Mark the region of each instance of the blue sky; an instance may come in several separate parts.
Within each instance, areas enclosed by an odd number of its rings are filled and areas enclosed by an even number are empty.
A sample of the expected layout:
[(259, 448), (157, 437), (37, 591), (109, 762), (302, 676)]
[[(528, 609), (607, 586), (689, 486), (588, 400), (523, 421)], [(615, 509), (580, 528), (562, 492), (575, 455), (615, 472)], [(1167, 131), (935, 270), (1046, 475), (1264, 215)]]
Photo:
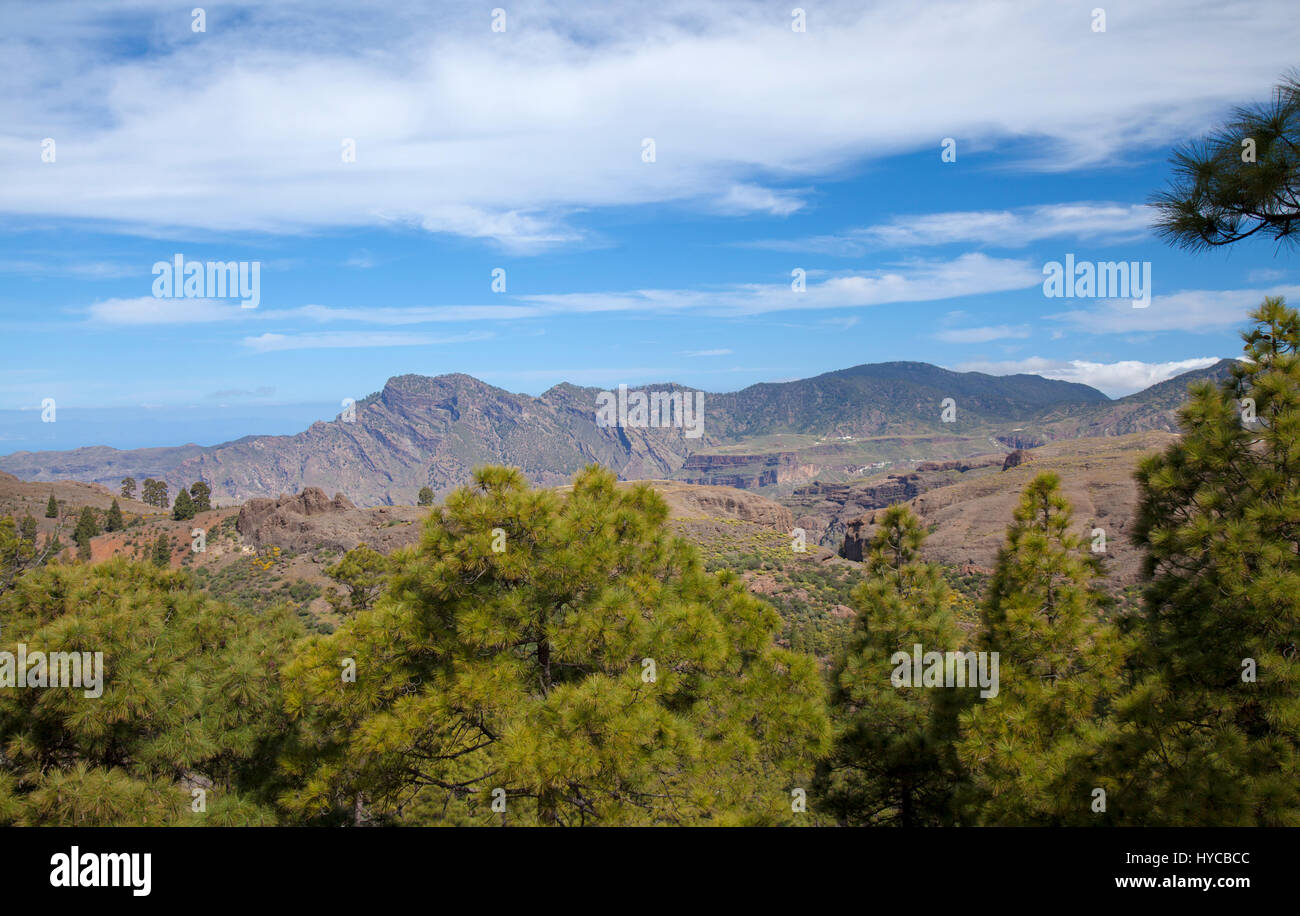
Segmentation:
[[(537, 394), (561, 380), (602, 387), (669, 380), (717, 391), (901, 358), (998, 373), (1026, 371), (1088, 383), (1117, 396), (1238, 351), (1242, 317), (1267, 292), (1300, 298), (1300, 275), (1287, 253), (1262, 242), (1191, 256), (1153, 238), (1144, 202), (1167, 182), (1170, 148), (1209, 130), (1234, 106), (1265, 99), (1280, 74), (1300, 63), (1300, 19), (1289, 2), (1140, 3), (1107, 6), (1106, 31), (1093, 31), (1093, 3), (805, 4), (807, 31), (792, 31), (791, 4), (512, 4), (494, 33), (491, 6), (321, 3), (207, 3), (200, 33), (187, 5), (132, 0), (0, 5), (0, 169), (0, 331), (8, 341), (0, 367), (0, 450), (213, 443), (250, 433), (293, 432), (403, 373), (465, 372), (510, 390)], [(1069, 253), (1079, 260), (1151, 262), (1154, 298), (1144, 310), (1123, 299), (1046, 299), (1042, 266)], [(244, 310), (235, 299), (154, 298), (152, 265), (181, 253), (186, 260), (259, 263), (260, 305)], [(56, 399), (57, 423), (39, 422), (44, 398)], [(943, 138), (956, 140), (956, 162), (941, 161)], [(806, 291), (791, 290), (792, 270), (806, 271)], [(506, 292), (491, 290), (494, 269), (505, 269)]]

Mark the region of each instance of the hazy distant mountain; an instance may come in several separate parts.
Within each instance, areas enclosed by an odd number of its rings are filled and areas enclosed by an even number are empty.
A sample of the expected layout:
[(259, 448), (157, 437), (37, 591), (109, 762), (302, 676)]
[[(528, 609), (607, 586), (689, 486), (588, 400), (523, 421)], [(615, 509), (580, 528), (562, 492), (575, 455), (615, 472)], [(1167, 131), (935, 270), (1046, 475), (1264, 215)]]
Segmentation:
[[(489, 462), (516, 465), (540, 486), (561, 484), (586, 463), (599, 462), (629, 479), (670, 477), (696, 452), (740, 447), (753, 438), (781, 433), (820, 437), (935, 436), (950, 442), (966, 440), (988, 451), (988, 438), (1027, 435), (1058, 438), (1167, 428), (1188, 379), (1211, 376), (1230, 361), (1217, 367), (1190, 373), (1114, 402), (1092, 387), (1028, 375), (1002, 376), (954, 372), (923, 363), (903, 362), (863, 365), (793, 382), (758, 384), (734, 393), (705, 394), (704, 436), (689, 439), (682, 429), (600, 427), (595, 417), (599, 389), (560, 384), (538, 397), (511, 393), (462, 374), (433, 377), (406, 375), (391, 378), (382, 390), (357, 402), (354, 422), (319, 422), (293, 436), (252, 436), (219, 445), (125, 450), (97, 447), (58, 452), (19, 452), (0, 459), (0, 469), (27, 480), (74, 479), (116, 486), (123, 476), (164, 478), (173, 493), (198, 478), (209, 483), (217, 500), (225, 502), (296, 492), (309, 485), (346, 493), (359, 505), (412, 502), (425, 484), (442, 493), (467, 481), (472, 468)], [(954, 399), (958, 423), (942, 422), (941, 401)], [(694, 389), (665, 383), (640, 389), (690, 394)]]

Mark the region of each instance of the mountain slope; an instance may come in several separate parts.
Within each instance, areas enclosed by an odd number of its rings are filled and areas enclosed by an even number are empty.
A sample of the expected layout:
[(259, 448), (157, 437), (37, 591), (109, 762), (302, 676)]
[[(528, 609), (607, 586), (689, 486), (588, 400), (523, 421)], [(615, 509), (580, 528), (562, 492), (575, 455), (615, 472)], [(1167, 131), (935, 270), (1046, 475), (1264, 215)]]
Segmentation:
[[(564, 485), (580, 467), (594, 462), (610, 467), (625, 479), (665, 478), (679, 472), (689, 456), (728, 449), (738, 461), (756, 437), (775, 437), (762, 447), (769, 455), (783, 448), (779, 435), (802, 436), (807, 452), (831, 454), (842, 447), (821, 440), (855, 437), (850, 456), (806, 461), (798, 456), (782, 460), (792, 475), (809, 477), (836, 460), (849, 465), (873, 454), (873, 437), (917, 437), (908, 454), (946, 458), (987, 452), (992, 436), (1008, 441), (1026, 428), (1051, 439), (1089, 434), (1120, 416), (1137, 429), (1165, 429), (1184, 376), (1127, 399), (1112, 401), (1088, 386), (1025, 375), (1001, 376), (955, 372), (922, 363), (898, 362), (858, 366), (799, 381), (758, 384), (734, 393), (705, 394), (704, 436), (689, 439), (681, 428), (599, 427), (594, 418), (599, 389), (560, 384), (538, 397), (511, 393), (465, 375), (400, 375), (355, 405), (355, 421), (319, 422), (293, 436), (252, 436), (210, 447), (188, 446), (121, 451), (100, 446), (63, 452), (20, 452), (0, 459), (0, 469), (28, 480), (79, 479), (113, 486), (126, 475), (167, 480), (172, 493), (195, 480), (208, 481), (219, 504), (296, 492), (307, 486), (348, 493), (359, 506), (413, 503), (419, 488), (428, 485), (440, 494), (467, 481), (472, 468), (489, 463), (516, 465), (539, 486)], [(946, 397), (956, 401), (957, 422), (942, 422), (941, 404)], [(644, 389), (689, 394), (695, 390), (666, 383)]]

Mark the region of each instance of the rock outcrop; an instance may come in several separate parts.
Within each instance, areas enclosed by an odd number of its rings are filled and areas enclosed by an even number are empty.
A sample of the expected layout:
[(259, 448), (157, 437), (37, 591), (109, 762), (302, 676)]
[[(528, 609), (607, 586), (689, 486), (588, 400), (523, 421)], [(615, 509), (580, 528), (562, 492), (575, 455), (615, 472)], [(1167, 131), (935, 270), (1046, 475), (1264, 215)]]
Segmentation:
[(1032, 456), (1025, 449), (1016, 449), (1007, 455), (1002, 466), (1002, 471), (1006, 471), (1010, 469), (1018, 466), (1028, 461), (1032, 460)]
[(373, 510), (357, 509), (347, 497), (340, 493), (330, 498), (319, 488), (309, 487), (295, 495), (282, 495), (277, 499), (251, 499), (241, 508), (236, 521), (236, 531), (250, 544), (257, 547), (275, 546), (287, 551), (312, 551), (322, 548), (345, 551), (364, 543), (384, 553), (416, 541), (419, 531), (418, 521), (428, 510), (412, 507), (385, 507)]

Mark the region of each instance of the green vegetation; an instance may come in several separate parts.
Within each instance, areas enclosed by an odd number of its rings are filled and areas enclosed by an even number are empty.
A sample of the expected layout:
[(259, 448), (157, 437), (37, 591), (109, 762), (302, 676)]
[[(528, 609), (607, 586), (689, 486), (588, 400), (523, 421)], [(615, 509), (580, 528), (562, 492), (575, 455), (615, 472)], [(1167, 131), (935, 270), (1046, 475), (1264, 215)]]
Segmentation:
[(899, 504), (885, 510), (865, 561), (868, 577), (852, 595), (859, 614), (850, 646), (831, 671), (832, 709), (836, 722), (834, 751), (820, 767), (813, 787), (820, 806), (842, 824), (920, 826), (954, 823), (954, 796), (962, 780), (953, 746), (961, 707), (971, 701), (970, 690), (920, 689), (919, 683), (900, 688), (893, 678), (896, 651), (910, 655), (913, 645), (944, 651), (958, 647), (959, 633), (950, 607), (951, 595), (938, 569), (918, 559), (925, 534), (911, 510)]
[[(33, 647), (102, 654), (102, 696), (92, 699), (75, 687), (0, 691), (0, 730), (7, 738), (0, 764), (0, 823), (27, 825), (273, 824), (272, 796), (278, 779), (274, 762), (288, 729), (277, 659), (288, 653), (300, 632), (290, 617), (280, 614), (249, 614), (195, 593), (184, 576), (116, 558), (100, 566), (53, 566), (27, 574), (0, 602), (6, 648), (19, 641)], [(195, 811), (181, 777), (208, 785), (203, 813)]]
[(211, 489), (204, 481), (197, 481), (191, 485), (189, 493), (193, 510), (196, 514), (209, 511), (211, 510)]
[[(1136, 541), (1146, 556), (1141, 594), (1103, 595), (1097, 558), (1078, 535), (1056, 473), (1038, 473), (1025, 487), (991, 577), (971, 567), (942, 569), (920, 559), (926, 531), (904, 505), (883, 509), (863, 565), (794, 550), (787, 536), (731, 519), (668, 520), (668, 504), (647, 485), (621, 487), (599, 467), (580, 472), (568, 493), (529, 489), (517, 470), (486, 468), (427, 515), (419, 543), (386, 557), (365, 546), (329, 558), (338, 627), (303, 627), (320, 585), (283, 578), (306, 560), (273, 548), (195, 572), (169, 570), (168, 531), (138, 539), (154, 564), (116, 558), (97, 566), (51, 562), (57, 531), (40, 542), (36, 519), (0, 517), (0, 616), (3, 640), (55, 651), (103, 652), (103, 697), (66, 687), (0, 691), (0, 824), (893, 824), (1300, 825), (1300, 554), (1300, 316), (1278, 299), (1266, 299), (1246, 336), (1246, 357), (1222, 383), (1200, 382), (1181, 412), (1182, 437), (1140, 466)], [(925, 679), (909, 665), (916, 645), (926, 652), (999, 654), (997, 689)], [(75, 540), (84, 548), (97, 517), (89, 508), (79, 515)], [(230, 517), (211, 529), (212, 543), (234, 535)], [(190, 805), (193, 788), (206, 787), (206, 811)], [(709, 533), (700, 551), (677, 532)]]
[(1121, 663), (1114, 630), (1101, 622), (1106, 598), (1096, 587), (1101, 565), (1071, 529), (1071, 508), (1061, 493), (1056, 473), (1037, 474), (1025, 490), (1001, 551), (975, 642), (980, 650), (1000, 653), (1000, 693), (971, 708), (963, 719), (959, 754), (972, 783), (976, 819), (989, 824), (1086, 823), (1093, 813), (1081, 802), (1098, 780), (1083, 777), (1091, 768), (1089, 748), (1099, 739)]
[(74, 541), (77, 545), (83, 559), (90, 559), (91, 539), (99, 534), (100, 530), (93, 511), (89, 506), (82, 508), (74, 533)]
[(160, 532), (155, 541), (152, 548), (152, 561), (155, 566), (161, 568), (165, 568), (169, 567), (172, 550), (171, 541), (165, 532)]
[(326, 598), (336, 612), (342, 615), (368, 610), (387, 586), (388, 580), (392, 567), (387, 557), (363, 544), (346, 553), (337, 563), (326, 569), (326, 574), (337, 581), (344, 589), (343, 593), (333, 592)]
[(1163, 454), (1144, 461), (1138, 472), (1140, 500), (1136, 540), (1147, 552), (1143, 614), (1132, 623), (1138, 642), (1130, 660), (1137, 683), (1118, 705), (1118, 723), (1105, 747), (1111, 772), (1124, 774), (1130, 792), (1116, 794), (1117, 819), (1174, 824), (1300, 825), (1300, 669), (1295, 638), (1300, 628), (1300, 561), (1295, 550), (1300, 516), (1300, 314), (1271, 296), (1251, 315), (1255, 326), (1244, 335), (1246, 358), (1221, 385), (1197, 384), (1181, 413), (1184, 437)]
[(142, 501), (149, 505), (164, 509), (170, 506), (167, 483), (147, 477), (142, 486)]
[(186, 520), (191, 519), (195, 516), (196, 512), (193, 502), (188, 491), (182, 488), (179, 492), (173, 506), (173, 511), (172, 518), (175, 520)]
[(124, 529), (124, 522), (122, 513), (117, 499), (114, 499), (107, 514), (104, 530), (108, 532), (118, 531)]
[(123, 498), (134, 499), (136, 490), (137, 484), (134, 478), (128, 476), (122, 480), (120, 494)]
[(46, 508), (45, 517), (51, 519), (58, 518), (59, 514), (58, 504), (53, 493), (51, 493)]
[(258, 612), (281, 606), (288, 606), (309, 628), (314, 626), (306, 606), (323, 594), (320, 585), (299, 581), (287, 581), (270, 574), (252, 557), (241, 557), (219, 568), (202, 567), (195, 570), (195, 581), (198, 587), (239, 607)]
[[(398, 553), (390, 593), (328, 637), (309, 639), (286, 673), (289, 709), (302, 722), (301, 741), (287, 764), (298, 787), (284, 801), (297, 817), (326, 820), (526, 824), (775, 823), (791, 820), (790, 787), (825, 748), (828, 735), (819, 677), (813, 660), (775, 647), (776, 614), (747, 593), (733, 574), (706, 574), (690, 546), (665, 532), (666, 505), (649, 487), (617, 488), (612, 474), (594, 467), (579, 474), (567, 499), (527, 488), (517, 470), (486, 468), (428, 517), (421, 546)], [(495, 528), (507, 531), (507, 549), (493, 551)]]

